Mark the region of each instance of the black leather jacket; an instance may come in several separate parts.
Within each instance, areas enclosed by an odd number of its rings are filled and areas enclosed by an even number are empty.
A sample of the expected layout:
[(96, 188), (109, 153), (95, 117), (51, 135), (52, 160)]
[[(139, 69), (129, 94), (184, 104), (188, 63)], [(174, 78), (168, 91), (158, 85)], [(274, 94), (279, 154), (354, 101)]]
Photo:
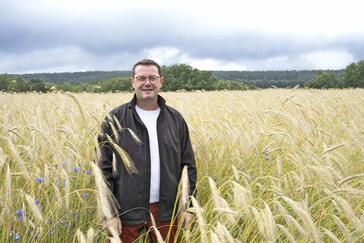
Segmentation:
[[(150, 173), (150, 151), (148, 133), (146, 128), (135, 110), (136, 100), (135, 94), (134, 97), (130, 102), (120, 106), (111, 111), (108, 118), (107, 116), (101, 126), (101, 132), (98, 138), (101, 157), (99, 161), (99, 165), (110, 187), (120, 206), (120, 216), (123, 224), (132, 225), (148, 222), (149, 218), (149, 207)], [(193, 151), (190, 140), (187, 124), (179, 112), (165, 104), (165, 100), (160, 96), (158, 96), (158, 103), (161, 110), (157, 122), (157, 130), (159, 147), (160, 163), (160, 194), (158, 215), (160, 221), (168, 221), (171, 219), (181, 174), (183, 166), (187, 165), (188, 169), (190, 189), (191, 194), (195, 192), (195, 188), (197, 176)], [(138, 173), (130, 174), (127, 170), (121, 158), (112, 145), (108, 141), (106, 134), (110, 136), (119, 146), (127, 152), (134, 163)], [(114, 116), (124, 130), (119, 132), (117, 136), (113, 133), (111, 122), (117, 130), (118, 124), (110, 118)], [(116, 175), (112, 173), (112, 166), (113, 152), (116, 159)], [(131, 129), (141, 140), (140, 144), (137, 143), (130, 132), (126, 128)]]

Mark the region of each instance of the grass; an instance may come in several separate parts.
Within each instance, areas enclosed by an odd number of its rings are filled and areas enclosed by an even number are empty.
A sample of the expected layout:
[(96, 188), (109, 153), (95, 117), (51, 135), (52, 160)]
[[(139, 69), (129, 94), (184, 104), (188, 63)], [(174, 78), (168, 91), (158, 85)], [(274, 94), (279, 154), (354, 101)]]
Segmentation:
[[(192, 200), (195, 216), (192, 223), (184, 230), (179, 231), (179, 236), (186, 242), (259, 242), (263, 241), (314, 242), (361, 242), (364, 237), (364, 90), (356, 89), (319, 91), (315, 90), (272, 90), (175, 93), (162, 93), (169, 105), (173, 106), (183, 114), (189, 126), (198, 168), (198, 196)], [(92, 238), (96, 241), (104, 241), (108, 235), (100, 219), (112, 213), (113, 207), (105, 207), (107, 194), (92, 163), (95, 151), (96, 138), (101, 122), (111, 109), (132, 99), (131, 93), (105, 94), (66, 94), (60, 93), (38, 94), (34, 93), (22, 94), (0, 93), (0, 242), (20, 241), (29, 242), (84, 242)]]

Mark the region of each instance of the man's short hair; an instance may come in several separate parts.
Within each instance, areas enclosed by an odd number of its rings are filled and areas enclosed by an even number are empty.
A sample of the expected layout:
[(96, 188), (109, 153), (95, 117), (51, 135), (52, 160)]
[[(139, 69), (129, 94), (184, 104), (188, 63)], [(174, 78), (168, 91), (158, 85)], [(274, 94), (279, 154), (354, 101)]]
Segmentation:
[(135, 72), (135, 70), (138, 65), (152, 65), (156, 67), (157, 67), (158, 71), (158, 73), (161, 77), (161, 68), (159, 64), (153, 60), (149, 59), (143, 59), (134, 64), (133, 68), (132, 69), (132, 75), (134, 78)]

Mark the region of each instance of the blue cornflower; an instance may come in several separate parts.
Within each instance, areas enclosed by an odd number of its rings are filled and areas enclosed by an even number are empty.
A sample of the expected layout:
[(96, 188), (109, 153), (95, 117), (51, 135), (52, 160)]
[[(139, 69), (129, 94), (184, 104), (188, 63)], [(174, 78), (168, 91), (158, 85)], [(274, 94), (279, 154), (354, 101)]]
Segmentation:
[(79, 167), (75, 167), (71, 170), (75, 173), (76, 173), (80, 171), (80, 168)]
[(43, 183), (45, 180), (45, 178), (41, 177), (39, 177), (35, 180), (39, 183)]
[(85, 169), (84, 172), (86, 174), (91, 174), (93, 172), (91, 170)]
[(16, 210), (16, 216), (21, 216), (21, 218), (24, 214), (24, 210)]
[(37, 199), (34, 201), (35, 205), (39, 205), (40, 203), (40, 199)]
[(21, 236), (17, 233), (15, 233), (14, 238), (15, 242), (16, 241), (20, 240)]
[(34, 237), (35, 242), (37, 239), (38, 241), (39, 236), (37, 233)]
[(91, 197), (90, 196), (90, 194), (88, 193), (84, 193), (81, 195), (85, 198)]
[(15, 212), (17, 220), (22, 222), (24, 220), (23, 216), (24, 218), (24, 212), (25, 214), (24, 210), (16, 210), (16, 214)]

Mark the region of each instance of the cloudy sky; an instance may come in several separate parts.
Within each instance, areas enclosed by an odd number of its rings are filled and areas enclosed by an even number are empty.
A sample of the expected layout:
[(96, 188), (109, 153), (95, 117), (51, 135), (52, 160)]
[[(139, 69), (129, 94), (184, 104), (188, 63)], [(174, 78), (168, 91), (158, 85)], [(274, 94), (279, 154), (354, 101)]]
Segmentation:
[(133, 63), (143, 58), (152, 58), (164, 65), (185, 63), (204, 70), (267, 70), (340, 69), (353, 62), (364, 59), (364, 2), (357, 0), (330, 1), (320, 0), (252, 0), (248, 1), (238, 0), (209, 1), (189, 0), (157, 0), (151, 1), (131, 0), (0, 0), (0, 73), (56, 72), (98, 70), (130, 70)]

